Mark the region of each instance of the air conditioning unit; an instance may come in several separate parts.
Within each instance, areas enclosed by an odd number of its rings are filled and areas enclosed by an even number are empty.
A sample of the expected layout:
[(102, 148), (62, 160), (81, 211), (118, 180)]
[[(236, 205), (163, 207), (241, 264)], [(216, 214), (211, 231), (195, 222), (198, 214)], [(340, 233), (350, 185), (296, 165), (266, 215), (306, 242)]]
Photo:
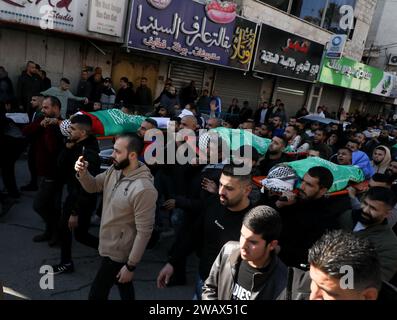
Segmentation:
[(391, 54), (389, 58), (388, 65), (397, 66), (397, 54)]

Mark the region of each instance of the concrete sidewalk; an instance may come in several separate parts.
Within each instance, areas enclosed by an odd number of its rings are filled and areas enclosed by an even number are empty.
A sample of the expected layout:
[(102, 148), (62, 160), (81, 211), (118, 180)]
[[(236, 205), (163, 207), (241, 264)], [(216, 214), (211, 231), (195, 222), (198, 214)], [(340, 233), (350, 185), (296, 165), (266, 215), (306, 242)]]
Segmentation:
[[(73, 259), (75, 267), (75, 273), (56, 275), (54, 281), (54, 290), (41, 290), (40, 285), (40, 280), (43, 275), (39, 273), (41, 266), (57, 264), (60, 259), (60, 248), (50, 248), (47, 243), (36, 243), (32, 241), (33, 236), (43, 231), (44, 225), (38, 214), (33, 211), (32, 206), (35, 192), (24, 194), (5, 216), (0, 218), (0, 281), (6, 289), (4, 299), (19, 299), (24, 298), (36, 300), (87, 300), (89, 289), (99, 267), (100, 261), (97, 251), (73, 241)], [(134, 282), (137, 300), (188, 300), (192, 298), (197, 267), (197, 259), (193, 256), (188, 260), (187, 275), (188, 280), (187, 285), (173, 287), (165, 289), (157, 289), (156, 284), (157, 274), (166, 261), (167, 253), (173, 241), (173, 237), (162, 237), (157, 245), (152, 250), (147, 250), (142, 261), (137, 268)], [(27, 184), (29, 180), (26, 161), (22, 160), (17, 163), (17, 181), (19, 186)], [(118, 288), (114, 286), (109, 299), (119, 300)], [(93, 226), (90, 231), (94, 234), (98, 234), (99, 226)]]

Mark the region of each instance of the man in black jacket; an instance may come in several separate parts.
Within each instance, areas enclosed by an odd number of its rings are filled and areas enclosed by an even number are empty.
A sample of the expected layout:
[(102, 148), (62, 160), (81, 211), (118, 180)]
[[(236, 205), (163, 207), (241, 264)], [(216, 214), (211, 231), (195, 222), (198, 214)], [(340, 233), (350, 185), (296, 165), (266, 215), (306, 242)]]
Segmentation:
[(117, 93), (115, 103), (121, 107), (124, 106), (128, 108), (132, 108), (134, 103), (135, 97), (134, 92), (132, 88), (128, 86), (129, 81), (127, 77), (122, 77), (120, 80), (120, 87), (118, 92)]
[(218, 194), (208, 197), (205, 202), (205, 208), (203, 214), (199, 217), (195, 229), (195, 233), (185, 234), (185, 239), (180, 239), (176, 245), (174, 250), (174, 254), (160, 272), (157, 279), (157, 283), (158, 287), (163, 288), (167, 286), (170, 278), (174, 272), (174, 265), (182, 258), (186, 256), (194, 250), (199, 253), (200, 260), (199, 267), (199, 278), (197, 282), (196, 295), (200, 300), (203, 282), (208, 276), (212, 265), (221, 248), (229, 241), (237, 241), (240, 237), (240, 232), (244, 216), (250, 210), (251, 206), (250, 201), (248, 197), (252, 188), (251, 175), (236, 175), (234, 166), (226, 165), (222, 172)]
[(95, 210), (96, 204), (96, 194), (90, 194), (85, 191), (75, 176), (74, 165), (81, 155), (90, 165), (88, 169), (93, 176), (99, 174), (100, 169), (99, 148), (98, 143), (95, 136), (91, 135), (91, 129), (92, 125), (91, 120), (87, 115), (76, 115), (71, 118), (70, 135), (70, 140), (66, 143), (66, 147), (62, 151), (58, 159), (58, 166), (59, 170), (62, 174), (62, 182), (66, 184), (68, 192), (67, 198), (64, 203), (61, 221), (61, 264), (52, 267), (54, 274), (69, 273), (74, 271), (74, 267), (71, 256), (72, 242), (72, 231), (77, 241), (95, 249), (98, 249), (98, 238), (88, 233), (91, 217), (91, 213)]
[(42, 82), (40, 77), (37, 74), (36, 64), (30, 60), (26, 65), (26, 70), (22, 72), (21, 76), (18, 78), (17, 87), (17, 91), (16, 93), (20, 109), (28, 113), (31, 120), (33, 114), (30, 103), (33, 96), (40, 94), (42, 86)]
[(203, 300), (275, 300), (280, 294), (287, 284), (287, 268), (278, 258), (276, 254), (276, 250), (282, 226), (281, 218), (276, 210), (266, 206), (259, 206), (250, 210), (244, 218), (241, 230), (240, 243), (234, 242), (228, 242), (222, 249), (213, 265), (209, 276), (204, 285), (202, 296)]
[(282, 198), (276, 202), (276, 208), (281, 214), (283, 225), (283, 229), (280, 241), (281, 250), (279, 255), (285, 264), (297, 267), (307, 263), (307, 253), (310, 247), (328, 230), (340, 229), (340, 217), (351, 209), (351, 203), (348, 195), (330, 197), (326, 197), (327, 192), (333, 183), (333, 175), (329, 170), (323, 167), (313, 167), (306, 173), (298, 190), (298, 195), (291, 193), (284, 193)]
[(266, 123), (270, 115), (268, 104), (267, 102), (262, 102), (264, 103), (261, 103), (259, 108), (256, 110), (254, 114), (254, 118), (255, 124), (259, 126)]
[(139, 111), (144, 114), (154, 110), (151, 110), (153, 106), (153, 101), (151, 89), (147, 86), (148, 80), (145, 76), (141, 78), (141, 83), (139, 87), (137, 87), (135, 94), (135, 103), (138, 108)]
[(14, 91), (12, 83), (9, 77), (8, 78), (8, 73), (4, 67), (0, 65), (0, 104), (4, 104), (9, 102), (13, 102), (14, 98)]
[[(397, 272), (397, 238), (387, 220), (396, 204), (396, 199), (394, 193), (388, 188), (376, 186), (370, 188), (364, 195), (361, 202), (361, 210), (355, 210), (350, 214), (343, 216), (343, 220), (341, 219), (342, 226), (346, 229), (355, 233), (358, 237), (370, 240), (377, 250), (381, 266), (382, 281), (390, 281)], [(371, 179), (370, 184), (374, 183)]]

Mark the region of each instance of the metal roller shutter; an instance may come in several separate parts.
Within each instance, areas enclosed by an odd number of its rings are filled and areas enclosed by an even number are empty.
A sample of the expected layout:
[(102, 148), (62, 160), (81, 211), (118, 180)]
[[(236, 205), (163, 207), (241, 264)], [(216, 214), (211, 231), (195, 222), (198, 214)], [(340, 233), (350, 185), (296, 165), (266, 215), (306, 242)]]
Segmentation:
[(195, 81), (196, 89), (199, 93), (201, 93), (203, 86), (204, 79), (205, 67), (201, 65), (193, 63), (189, 63), (182, 61), (174, 61), (170, 63), (169, 76), (173, 81), (173, 85), (179, 93), (182, 88), (186, 86), (192, 81)]
[(275, 95), (274, 99), (281, 99), (285, 106), (285, 110), (289, 116), (295, 115), (298, 110), (305, 104), (310, 85), (310, 84), (302, 81), (298, 81), (286, 78), (279, 78), (278, 81), (277, 87), (275, 91)]
[(335, 112), (337, 112), (339, 108), (340, 107), (344, 97), (344, 89), (338, 88), (339, 87), (324, 86), (321, 98), (321, 102), (320, 105), (325, 105), (330, 113)]
[(222, 111), (226, 112), (228, 107), (231, 103), (233, 98), (237, 98), (239, 101), (239, 106), (242, 107), (244, 101), (248, 101), (250, 106), (254, 110), (256, 110), (258, 103), (260, 99), (260, 95), (262, 80), (255, 78), (250, 75), (244, 76), (243, 72), (234, 70), (218, 69), (216, 75), (215, 83), (214, 88), (222, 99), (223, 110)]

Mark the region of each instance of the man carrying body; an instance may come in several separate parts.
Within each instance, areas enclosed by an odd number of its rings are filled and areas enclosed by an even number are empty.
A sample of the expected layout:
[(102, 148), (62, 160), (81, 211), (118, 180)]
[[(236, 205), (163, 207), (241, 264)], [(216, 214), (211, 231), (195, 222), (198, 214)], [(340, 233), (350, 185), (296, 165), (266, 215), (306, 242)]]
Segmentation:
[[(197, 282), (196, 293), (198, 300), (201, 296), (203, 281), (208, 277), (211, 267), (223, 245), (230, 241), (236, 241), (239, 239), (243, 218), (250, 208), (250, 204), (249, 195), (252, 188), (251, 175), (237, 175), (233, 166), (227, 165), (223, 170), (220, 180), (220, 184), (218, 195), (210, 196), (206, 199), (204, 213), (199, 218), (195, 229), (198, 234), (186, 234), (186, 239), (181, 239), (174, 250), (175, 254), (163, 268), (158, 275), (157, 282), (158, 287), (163, 288), (167, 286), (170, 278), (174, 272), (174, 266), (181, 258), (186, 256), (197, 247), (200, 253), (199, 272), (199, 278)], [(196, 245), (192, 244), (195, 240)]]

